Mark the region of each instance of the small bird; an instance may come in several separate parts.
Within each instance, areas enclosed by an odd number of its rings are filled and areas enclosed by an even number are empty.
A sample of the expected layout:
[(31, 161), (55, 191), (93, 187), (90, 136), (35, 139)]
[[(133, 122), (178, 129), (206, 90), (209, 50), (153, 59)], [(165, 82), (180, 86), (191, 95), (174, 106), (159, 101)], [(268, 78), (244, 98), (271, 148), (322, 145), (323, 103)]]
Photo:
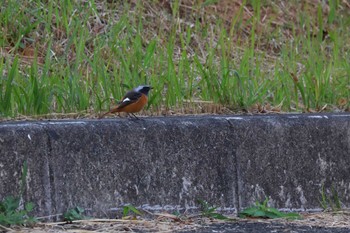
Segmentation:
[(118, 106), (117, 106), (106, 113), (105, 113), (98, 118), (102, 118), (108, 114), (113, 113), (120, 112), (124, 112), (130, 114), (136, 118), (139, 119), (133, 114), (140, 111), (141, 111), (148, 101), (148, 94), (152, 87), (147, 85), (141, 85), (143, 86), (139, 86), (128, 92), (126, 94), (118, 104)]

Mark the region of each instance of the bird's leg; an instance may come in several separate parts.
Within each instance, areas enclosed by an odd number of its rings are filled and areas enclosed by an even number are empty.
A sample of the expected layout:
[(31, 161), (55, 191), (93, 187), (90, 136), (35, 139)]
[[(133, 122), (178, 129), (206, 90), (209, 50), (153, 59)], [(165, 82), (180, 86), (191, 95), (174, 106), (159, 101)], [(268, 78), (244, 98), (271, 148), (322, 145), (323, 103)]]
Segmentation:
[(133, 113), (131, 113), (133, 117), (134, 115), (135, 119), (141, 120), (139, 119), (141, 118), (139, 118)]
[(135, 119), (140, 120), (140, 118), (139, 118), (135, 115), (132, 113), (127, 113), (127, 116), (131, 119)]

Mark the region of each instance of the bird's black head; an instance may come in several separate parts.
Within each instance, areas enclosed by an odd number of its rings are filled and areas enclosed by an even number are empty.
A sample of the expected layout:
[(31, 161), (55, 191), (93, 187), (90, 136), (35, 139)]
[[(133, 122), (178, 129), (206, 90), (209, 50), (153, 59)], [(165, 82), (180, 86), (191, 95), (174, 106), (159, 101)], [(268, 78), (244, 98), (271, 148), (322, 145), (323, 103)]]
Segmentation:
[(138, 86), (138, 87), (134, 89), (134, 91), (139, 92), (143, 94), (148, 95), (148, 93), (152, 88), (151, 86), (145, 85), (141, 85), (143, 86)]

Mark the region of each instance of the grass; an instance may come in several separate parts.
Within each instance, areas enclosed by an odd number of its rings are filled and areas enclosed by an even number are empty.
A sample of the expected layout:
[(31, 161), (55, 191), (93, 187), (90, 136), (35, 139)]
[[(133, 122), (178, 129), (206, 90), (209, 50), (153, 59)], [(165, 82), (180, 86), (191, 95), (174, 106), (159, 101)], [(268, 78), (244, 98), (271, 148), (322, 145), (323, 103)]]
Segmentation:
[(301, 219), (301, 216), (297, 213), (284, 213), (274, 208), (268, 206), (268, 198), (267, 198), (261, 203), (260, 204), (257, 200), (254, 206), (245, 209), (237, 215), (242, 218), (270, 218), (268, 219), (285, 218), (291, 220)]
[(214, 219), (223, 220), (234, 220), (221, 214), (217, 212), (217, 207), (215, 206), (213, 206), (206, 201), (202, 200), (198, 200), (198, 202), (200, 205), (201, 213), (203, 217), (206, 217)]
[[(347, 29), (350, 25), (349, 6), (343, 1), (330, 1), (329, 5), (324, 5), (323, 1), (288, 1), (288, 8), (279, 1), (230, 1), (206, 1), (176, 0), (169, 3), (162, 1), (106, 1), (88, 0), (80, 2), (66, 0), (61, 2), (24, 0), (21, 5), (14, 1), (8, 1), (0, 6), (0, 53), (0, 118), (74, 113), (93, 116), (110, 108), (127, 90), (140, 84), (149, 84), (153, 86), (146, 113), (156, 115), (165, 111), (192, 108), (194, 113), (205, 111), (200, 104), (206, 103), (222, 106), (232, 112), (281, 112), (350, 111), (350, 52), (350, 33)], [(228, 8), (237, 13), (231, 15)]]
[(136, 215), (141, 216), (142, 214), (136, 207), (130, 204), (129, 205), (125, 205), (123, 208), (123, 216), (122, 214), (123, 219), (129, 218), (130, 216), (134, 219), (136, 219)]
[(329, 192), (327, 193), (323, 184), (320, 191), (321, 199), (319, 199), (319, 202), (323, 210), (326, 211), (330, 210), (333, 211), (340, 211), (342, 208), (341, 200), (340, 200), (337, 189), (332, 185), (331, 188), (331, 192)]

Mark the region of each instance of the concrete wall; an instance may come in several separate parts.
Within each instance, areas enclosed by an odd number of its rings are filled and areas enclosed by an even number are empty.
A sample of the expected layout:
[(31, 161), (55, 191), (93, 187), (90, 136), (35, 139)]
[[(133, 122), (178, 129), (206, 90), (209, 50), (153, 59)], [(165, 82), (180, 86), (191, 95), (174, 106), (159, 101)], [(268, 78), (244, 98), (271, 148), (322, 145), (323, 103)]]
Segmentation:
[(271, 205), (278, 208), (297, 209), (320, 209), (319, 201), (322, 184), (328, 192), (333, 185), (338, 193), (343, 204), (349, 206), (350, 202), (350, 114), (322, 115), (235, 116), (165, 117), (138, 120), (122, 119), (54, 121), (0, 123), (0, 200), (5, 196), (18, 194), (22, 166), (25, 159), (28, 164), (27, 184), (24, 199), (36, 203), (36, 216), (45, 216), (64, 212), (68, 208), (78, 206), (89, 209), (94, 216), (108, 216), (116, 208), (128, 203), (150, 209), (162, 208), (166, 209), (193, 208), (199, 205), (195, 202), (200, 199), (230, 210), (246, 207), (269, 196)]

